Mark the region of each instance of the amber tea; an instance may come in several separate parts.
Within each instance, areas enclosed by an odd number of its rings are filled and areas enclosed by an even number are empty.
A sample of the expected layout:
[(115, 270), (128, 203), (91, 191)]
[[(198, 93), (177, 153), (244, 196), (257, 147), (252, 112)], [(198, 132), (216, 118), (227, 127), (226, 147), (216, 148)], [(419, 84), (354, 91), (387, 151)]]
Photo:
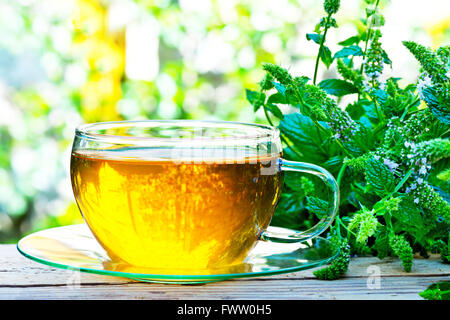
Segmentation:
[[(208, 274), (214, 271), (246, 266), (247, 261), (253, 259), (250, 250), (260, 242), (269, 242), (272, 249), (288, 243), (305, 241), (316, 237), (328, 228), (336, 215), (339, 202), (339, 191), (335, 178), (323, 168), (313, 164), (282, 159), (282, 147), (279, 130), (274, 127), (256, 124), (222, 121), (184, 120), (141, 120), (131, 121), (104, 122), (82, 125), (76, 129), (71, 158), (71, 180), (76, 201), (85, 220), (96, 239), (111, 258), (106, 262), (116, 270), (145, 269), (145, 274), (172, 274), (179, 275)], [(280, 196), (284, 171), (301, 172), (319, 177), (330, 190), (329, 206), (318, 222), (304, 231), (269, 226)]]
[(269, 225), (281, 193), (282, 181), (282, 172), (274, 169), (270, 174), (263, 170), (281, 155), (252, 156), (236, 159), (226, 155), (220, 159), (203, 159), (196, 161), (175, 160), (163, 155), (167, 150), (144, 149), (120, 149), (109, 151), (88, 151), (78, 150), (72, 153), (71, 168), (72, 184), (76, 200), (84, 218), (97, 239), (112, 259), (137, 266), (166, 268), (208, 268), (239, 263), (243, 261), (261, 233)]

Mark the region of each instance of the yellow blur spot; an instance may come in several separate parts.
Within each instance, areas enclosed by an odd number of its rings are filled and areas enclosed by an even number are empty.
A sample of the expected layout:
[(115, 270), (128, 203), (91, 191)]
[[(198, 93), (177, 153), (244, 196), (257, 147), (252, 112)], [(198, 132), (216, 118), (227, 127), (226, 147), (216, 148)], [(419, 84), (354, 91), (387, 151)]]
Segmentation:
[(125, 66), (125, 49), (124, 32), (120, 31), (113, 33), (108, 30), (108, 13), (107, 8), (103, 6), (99, 0), (78, 0), (76, 3), (76, 10), (74, 10), (73, 23), (75, 31), (74, 40), (74, 50), (84, 61), (88, 67), (88, 80), (83, 86), (80, 91), (81, 101), (81, 115), (86, 122), (109, 121), (122, 119), (116, 109), (116, 105), (122, 96), (121, 83), (124, 74)]

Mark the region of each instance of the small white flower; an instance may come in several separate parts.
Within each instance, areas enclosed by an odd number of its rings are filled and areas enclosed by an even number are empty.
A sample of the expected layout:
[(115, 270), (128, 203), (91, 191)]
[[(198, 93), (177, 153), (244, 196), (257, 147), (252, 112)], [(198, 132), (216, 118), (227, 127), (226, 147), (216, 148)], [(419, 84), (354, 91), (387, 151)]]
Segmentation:
[(419, 198), (415, 198), (414, 201), (415, 204), (418, 204), (419, 202)]
[(380, 156), (376, 155), (374, 155), (374, 158), (377, 160), (381, 159), (380, 158)]
[(416, 180), (419, 185), (423, 183), (423, 178), (417, 178), (417, 180)]
[(370, 92), (371, 88), (371, 87), (368, 81), (367, 80), (363, 80), (362, 84), (364, 88), (364, 91), (369, 92)]
[(427, 87), (431, 87), (432, 85), (432, 81), (430, 77), (426, 74), (426, 75), (420, 78), (419, 78), (417, 86), (416, 86), (420, 99), (424, 100), (423, 90)]
[(395, 170), (399, 165), (394, 162), (393, 161), (388, 159), (384, 159), (383, 163), (387, 166), (388, 166), (391, 171)]
[(419, 174), (424, 175), (427, 173), (427, 169), (425, 165), (424, 165), (420, 168), (419, 173)]
[(411, 184), (411, 188), (410, 186), (411, 190), (415, 190), (417, 187), (418, 186), (417, 185), (415, 183)]

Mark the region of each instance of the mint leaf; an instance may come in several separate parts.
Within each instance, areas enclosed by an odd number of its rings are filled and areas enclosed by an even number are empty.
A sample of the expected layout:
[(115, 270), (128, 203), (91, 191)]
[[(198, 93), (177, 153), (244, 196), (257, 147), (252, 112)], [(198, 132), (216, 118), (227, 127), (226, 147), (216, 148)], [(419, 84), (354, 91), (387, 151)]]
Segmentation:
[(385, 104), (388, 98), (388, 94), (385, 91), (377, 89), (375, 90), (374, 90), (372, 94), (376, 100), (378, 104), (383, 105)]
[(344, 48), (335, 53), (334, 58), (333, 56), (334, 59), (338, 58), (342, 58), (350, 56), (361, 56), (363, 55), (363, 51), (362, 50), (359, 46), (355, 45), (351, 45), (351, 46), (344, 47)]
[(376, 112), (376, 107), (372, 101), (362, 99), (347, 106), (346, 110), (352, 118), (352, 119), (357, 120), (363, 125), (367, 128), (372, 129), (379, 121), (378, 116)]
[(255, 113), (264, 103), (265, 101), (265, 94), (247, 89), (246, 90), (246, 97), (249, 102), (253, 105)]
[(392, 66), (392, 62), (389, 57), (386, 51), (383, 50), (381, 54), (382, 58), (383, 56), (383, 61), (384, 63)]
[(315, 33), (308, 33), (307, 35), (306, 33), (306, 38), (308, 41), (311, 40), (315, 42), (316, 44), (320, 44), (321, 38), (321, 36), (319, 34)]
[(281, 196), (275, 213), (271, 221), (271, 225), (275, 226), (279, 226), (292, 229), (302, 229), (304, 226), (306, 215), (301, 214), (305, 209), (303, 204), (305, 196), (301, 193), (293, 192), (283, 192)]
[(390, 250), (389, 241), (389, 237), (386, 226), (379, 226), (375, 234), (375, 238), (376, 238), (374, 246), (374, 248), (377, 252), (377, 258), (382, 259), (389, 255)]
[(286, 87), (283, 85), (277, 82), (273, 82), (275, 88), (278, 92), (284, 96), (285, 96), (286, 91)]
[(302, 173), (296, 172), (288, 172), (290, 173), (284, 175), (284, 182), (287, 187), (293, 190), (295, 190), (295, 192), (303, 194), (305, 196), (307, 196), (315, 192), (315, 186), (313, 182), (309, 179), (305, 177)]
[(286, 98), (285, 95), (282, 94), (278, 92), (277, 92), (268, 97), (267, 104), (276, 103), (283, 104), (287, 104)]
[(340, 45), (343, 46), (348, 46), (359, 43), (361, 40), (359, 36), (354, 36), (347, 38), (347, 39), (337, 43)]
[(323, 46), (321, 51), (320, 49), (320, 57), (321, 61), (325, 64), (327, 68), (329, 68), (333, 61), (333, 59), (331, 51), (328, 47), (324, 46)]
[(323, 200), (319, 198), (311, 196), (310, 196), (306, 198), (307, 200), (306, 208), (310, 211), (312, 212), (320, 219), (328, 214), (329, 210), (329, 205), (328, 201)]
[(370, 158), (367, 162), (367, 166), (365, 174), (366, 180), (367, 182), (374, 190), (379, 196), (384, 196), (388, 194), (394, 190), (395, 186), (395, 179), (393, 174), (386, 165), (385, 165), (380, 161), (374, 158)]
[(438, 99), (436, 90), (432, 87), (427, 87), (422, 90), (423, 99), (426, 103), (432, 112), (438, 120), (445, 124), (450, 124), (450, 107), (448, 103), (449, 102), (441, 101)]
[(273, 104), (269, 104), (269, 103), (264, 106), (264, 107), (279, 119), (283, 119), (284, 117), (283, 113), (282, 112), (277, 106)]
[(401, 231), (407, 232), (414, 237), (417, 242), (424, 244), (425, 237), (430, 230), (430, 228), (425, 224), (419, 208), (413, 201), (409, 196), (407, 197), (403, 197), (401, 203), (400, 201), (398, 210), (394, 210), (390, 212), (393, 218), (396, 220), (394, 224), (396, 232)]
[(274, 87), (277, 91), (277, 93), (272, 94), (269, 98), (267, 102), (268, 104), (273, 103), (288, 104), (296, 106), (297, 102), (296, 97), (294, 93), (294, 89), (290, 86), (286, 86), (277, 82), (273, 82)]
[[(335, 154), (337, 150), (335, 145), (325, 147), (326, 138), (330, 136), (330, 132), (323, 132), (318, 130), (312, 120), (307, 116), (297, 113), (285, 115), (283, 120), (281, 120), (278, 127), (282, 135), (293, 143), (293, 146), (304, 156), (301, 158), (296, 157), (296, 160), (321, 164)], [(328, 128), (328, 125), (324, 122), (319, 122), (324, 128)]]
[(324, 80), (319, 83), (319, 87), (324, 90), (329, 94), (334, 95), (339, 97), (350, 94), (357, 93), (359, 92), (357, 88), (351, 83), (344, 80), (338, 79), (327, 79), (325, 80)]

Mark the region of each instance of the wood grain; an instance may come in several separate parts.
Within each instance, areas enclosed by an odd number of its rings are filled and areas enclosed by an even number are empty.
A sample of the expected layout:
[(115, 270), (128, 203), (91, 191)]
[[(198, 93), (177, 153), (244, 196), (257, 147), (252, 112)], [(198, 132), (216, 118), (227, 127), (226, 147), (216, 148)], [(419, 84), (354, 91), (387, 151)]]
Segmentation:
[[(450, 281), (450, 266), (441, 263), (436, 255), (426, 259), (415, 259), (411, 274), (403, 272), (399, 259), (391, 258), (380, 260), (374, 257), (352, 258), (346, 277), (335, 281), (322, 281), (315, 278), (310, 270), (267, 277), (232, 280), (198, 285), (181, 285), (137, 282), (130, 279), (76, 272), (54, 268), (28, 260), (19, 253), (14, 245), (0, 245), (0, 299), (99, 299), (103, 300), (126, 299), (232, 299), (260, 300), (283, 299), (415, 299), (422, 299), (418, 294), (430, 284), (439, 281)], [(373, 280), (374, 272), (379, 272), (379, 287)]]

